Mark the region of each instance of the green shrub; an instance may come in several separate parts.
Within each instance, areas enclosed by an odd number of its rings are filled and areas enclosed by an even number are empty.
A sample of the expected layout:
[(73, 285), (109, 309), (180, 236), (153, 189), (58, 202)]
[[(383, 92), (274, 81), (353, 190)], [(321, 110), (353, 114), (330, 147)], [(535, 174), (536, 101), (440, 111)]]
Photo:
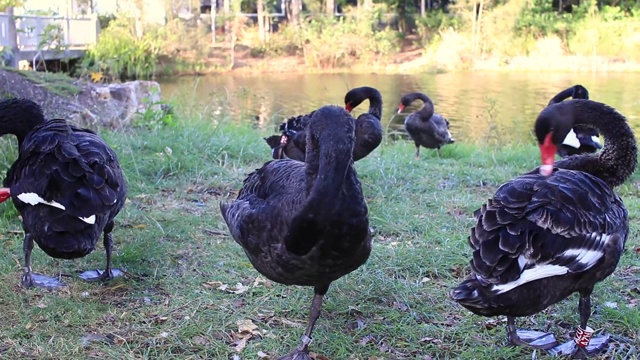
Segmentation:
[(108, 77), (122, 80), (126, 79), (149, 78), (155, 75), (159, 52), (159, 43), (153, 36), (146, 34), (139, 40), (134, 33), (133, 19), (119, 17), (110, 22), (109, 26), (101, 32), (97, 42), (88, 52), (81, 67), (93, 71), (99, 71)]

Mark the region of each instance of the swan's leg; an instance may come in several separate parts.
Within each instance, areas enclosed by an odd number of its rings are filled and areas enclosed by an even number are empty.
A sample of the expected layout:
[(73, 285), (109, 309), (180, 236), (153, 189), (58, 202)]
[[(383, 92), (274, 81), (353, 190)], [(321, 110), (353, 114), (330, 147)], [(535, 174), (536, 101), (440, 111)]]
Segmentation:
[(525, 330), (517, 330), (514, 317), (507, 316), (507, 332), (509, 344), (519, 346), (527, 346), (547, 350), (557, 345), (558, 344), (553, 334), (535, 331)]
[(580, 327), (576, 332), (576, 338), (566, 343), (557, 346), (550, 350), (550, 353), (557, 355), (572, 355), (578, 352), (582, 352), (589, 355), (599, 352), (605, 349), (609, 342), (609, 335), (600, 336), (593, 338), (591, 338), (592, 329), (587, 326), (588, 321), (591, 313), (591, 303), (590, 298), (593, 288), (591, 288), (580, 292), (580, 297), (578, 306), (580, 317)]
[(416, 160), (419, 160), (420, 158), (420, 154), (419, 156), (420, 150), (420, 145), (416, 143), (415, 145), (416, 147), (416, 152), (415, 156)]
[(441, 157), (440, 147), (436, 148), (436, 149), (438, 157), (438, 158), (442, 158)]
[(31, 254), (34, 247), (34, 242), (31, 234), (26, 232), (23, 242), (23, 248), (25, 263), (25, 271), (22, 277), (22, 283), (24, 287), (29, 288), (35, 286), (52, 289), (66, 286), (66, 284), (58, 279), (45, 276), (40, 274), (32, 273), (31, 266)]
[(80, 274), (79, 276), (86, 281), (107, 281), (124, 274), (120, 269), (111, 269), (112, 255), (112, 246), (113, 248), (111, 231), (113, 227), (113, 221), (110, 226), (107, 227), (104, 233), (104, 237), (103, 242), (106, 253), (106, 266), (105, 271), (101, 272), (97, 270), (86, 271)]
[(300, 345), (291, 353), (279, 358), (278, 360), (303, 360), (311, 359), (308, 353), (309, 351), (308, 347), (312, 340), (311, 336), (316, 322), (320, 316), (322, 306), (323, 298), (327, 291), (328, 291), (329, 285), (324, 286), (316, 286), (314, 289), (314, 296), (311, 307), (308, 326), (303, 336), (302, 336)]

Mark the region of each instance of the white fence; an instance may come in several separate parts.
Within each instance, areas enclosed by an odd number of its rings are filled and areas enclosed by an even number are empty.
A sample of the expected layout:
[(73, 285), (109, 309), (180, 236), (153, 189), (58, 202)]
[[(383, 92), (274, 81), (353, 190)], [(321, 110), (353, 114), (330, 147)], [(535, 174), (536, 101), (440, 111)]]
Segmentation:
[(12, 20), (10, 15), (4, 13), (0, 13), (0, 46), (13, 46), (12, 36), (17, 39), (17, 46), (19, 50), (47, 50), (55, 47), (64, 49), (75, 48), (86, 48), (96, 42), (98, 34), (98, 21), (96, 17), (78, 18), (53, 17), (24, 15), (18, 16), (14, 16), (15, 22), (15, 33), (12, 33), (10, 23)]

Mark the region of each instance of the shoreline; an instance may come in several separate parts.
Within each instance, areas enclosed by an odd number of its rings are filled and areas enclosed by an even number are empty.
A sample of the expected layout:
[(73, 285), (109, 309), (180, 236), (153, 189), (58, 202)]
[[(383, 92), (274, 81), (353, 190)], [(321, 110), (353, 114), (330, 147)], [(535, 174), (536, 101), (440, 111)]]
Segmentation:
[(630, 62), (620, 59), (595, 56), (560, 55), (548, 56), (516, 56), (508, 58), (500, 57), (490, 57), (461, 62), (456, 66), (447, 66), (438, 63), (424, 55), (404, 54), (397, 57), (405, 59), (401, 62), (388, 61), (375, 64), (357, 63), (349, 67), (329, 68), (319, 68), (305, 66), (303, 57), (291, 56), (260, 58), (237, 54), (234, 66), (231, 68), (222, 64), (211, 64), (210, 70), (177, 72), (169, 77), (193, 76), (201, 76), (215, 74), (235, 74), (246, 75), (269, 74), (337, 74), (344, 73), (361, 74), (365, 73), (388, 74), (438, 73), (468, 71), (499, 72), (542, 72), (547, 73), (560, 72), (601, 73), (640, 72), (640, 62)]

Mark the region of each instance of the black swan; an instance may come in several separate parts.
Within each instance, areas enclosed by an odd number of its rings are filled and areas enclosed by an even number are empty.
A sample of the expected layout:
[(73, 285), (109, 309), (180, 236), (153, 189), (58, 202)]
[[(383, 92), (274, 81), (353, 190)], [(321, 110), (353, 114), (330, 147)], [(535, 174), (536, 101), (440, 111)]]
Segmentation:
[(125, 204), (126, 184), (115, 153), (100, 137), (91, 131), (72, 126), (60, 119), (46, 121), (39, 105), (27, 99), (0, 100), (0, 135), (11, 134), (16, 135), (19, 146), (19, 156), (9, 170), (3, 184), (2, 193), (9, 195), (22, 218), (24, 233), (25, 272), (21, 280), (25, 287), (37, 286), (54, 288), (65, 285), (58, 280), (31, 272), (31, 255), (34, 240), (43, 251), (54, 258), (69, 259), (84, 257), (95, 249), (99, 236), (103, 234), (106, 253), (106, 271), (87, 271), (80, 275), (85, 281), (108, 280), (123, 273), (111, 268), (112, 238), (115, 217)]
[[(578, 148), (570, 145), (564, 144), (558, 147), (558, 155), (564, 158), (568, 156), (585, 153), (592, 153), (597, 151), (602, 148), (599, 138), (599, 134), (597, 130), (591, 127), (583, 125), (576, 125), (573, 129), (580, 144)], [(573, 99), (589, 99), (589, 92), (583, 85), (575, 85), (562, 91), (556, 95), (549, 101), (548, 105), (550, 105), (561, 102), (570, 97)]]
[[(538, 169), (503, 184), (492, 198), (476, 212), (477, 225), (472, 229), (469, 244), (473, 249), (472, 276), (453, 289), (449, 296), (475, 314), (486, 316), (506, 315), (508, 339), (510, 343), (548, 349), (557, 345), (552, 335), (539, 337), (540, 333), (517, 331), (514, 322), (514, 317), (533, 315), (577, 292), (579, 297), (580, 326), (576, 333), (576, 340), (554, 348), (551, 352), (570, 354), (581, 349), (588, 352), (600, 350), (606, 345), (607, 337), (589, 339), (591, 329), (586, 326), (591, 313), (590, 296), (596, 283), (608, 277), (615, 269), (622, 253), (628, 234), (628, 216), (622, 200), (612, 189), (625, 181), (635, 170), (637, 158), (636, 140), (623, 115), (607, 105), (589, 100), (571, 100), (546, 107), (539, 115), (535, 124), (535, 133), (540, 147), (542, 164)], [(576, 124), (594, 126), (606, 139), (603, 151), (598, 154), (575, 155), (554, 164), (554, 155), (565, 137)]]
[(398, 114), (402, 113), (404, 109), (416, 100), (423, 100), (423, 107), (419, 110), (408, 115), (405, 119), (404, 126), (406, 131), (415, 144), (416, 148), (416, 159), (419, 159), (420, 146), (427, 148), (436, 149), (438, 157), (441, 157), (440, 146), (456, 142), (449, 131), (449, 123), (447, 119), (438, 114), (434, 113), (434, 106), (432, 101), (426, 94), (415, 92), (404, 95), (401, 99), (398, 109)]
[(315, 292), (310, 312), (309, 324), (299, 347), (293, 352), (280, 359), (309, 359), (308, 349), (314, 325), (320, 314), (323, 297), (333, 281), (353, 271), (365, 263), (371, 253), (371, 238), (368, 225), (368, 211), (352, 160), (354, 141), (354, 119), (343, 109), (337, 106), (326, 106), (314, 112), (306, 131), (307, 139), (306, 162), (291, 160), (272, 160), (246, 178), (236, 200), (230, 203), (220, 203), (221, 212), (235, 241), (242, 246), (250, 261), (259, 272), (271, 280), (287, 285), (313, 286)]
[[(371, 103), (368, 112), (360, 115), (355, 121), (355, 140), (353, 156), (354, 162), (362, 159), (378, 147), (382, 140), (383, 130), (380, 120), (382, 113), (382, 96), (377, 89), (365, 86), (350, 90), (345, 96), (345, 108), (350, 112), (364, 101), (368, 99)], [(279, 128), (281, 135), (274, 135), (264, 139), (272, 150), (272, 158), (278, 159), (288, 158), (304, 162), (306, 141), (305, 129), (313, 115), (312, 113), (292, 117), (283, 122)]]

